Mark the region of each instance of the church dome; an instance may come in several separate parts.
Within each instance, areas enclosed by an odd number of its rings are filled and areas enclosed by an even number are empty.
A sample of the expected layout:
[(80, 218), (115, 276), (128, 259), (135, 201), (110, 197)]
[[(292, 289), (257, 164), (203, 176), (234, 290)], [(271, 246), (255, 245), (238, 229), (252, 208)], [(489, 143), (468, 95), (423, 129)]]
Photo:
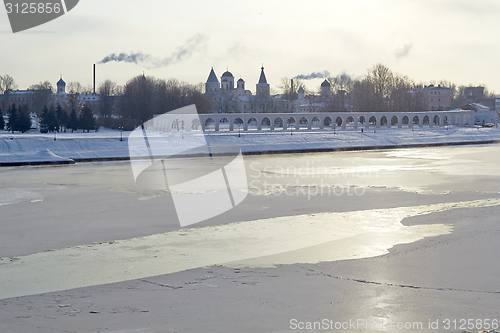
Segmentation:
[(223, 77), (230, 77), (234, 78), (233, 74), (231, 72), (227, 71), (223, 73), (222, 76)]
[(60, 86), (64, 86), (66, 85), (65, 80), (64, 82), (62, 78), (60, 78), (60, 79), (57, 83), (58, 88)]
[(300, 86), (299, 90), (298, 88), (298, 93), (304, 93), (304, 90), (302, 86)]
[(322, 82), (321, 87), (331, 87), (331, 85), (326, 79)]
[(236, 82), (243, 82), (245, 81), (241, 78)]

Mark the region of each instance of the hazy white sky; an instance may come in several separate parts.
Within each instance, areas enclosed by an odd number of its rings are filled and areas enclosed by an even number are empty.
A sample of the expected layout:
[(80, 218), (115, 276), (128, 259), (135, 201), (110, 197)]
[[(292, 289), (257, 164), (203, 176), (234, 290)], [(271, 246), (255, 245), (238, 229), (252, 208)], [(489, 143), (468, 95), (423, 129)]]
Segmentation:
[[(92, 83), (92, 65), (111, 54), (142, 52), (144, 61), (139, 64), (113, 61), (97, 65), (97, 84), (108, 78), (121, 84), (144, 71), (148, 75), (166, 79), (173, 78), (195, 84), (205, 82), (212, 66), (219, 78), (227, 67), (237, 78), (242, 77), (246, 82), (246, 88), (254, 91), (263, 62), (268, 81), (276, 91), (281, 78), (327, 70), (333, 75), (345, 72), (359, 77), (376, 63), (383, 63), (394, 71), (408, 76), (417, 81), (448, 80), (461, 84), (486, 84), (490, 90), (500, 93), (499, 70), (497, 64), (500, 46), (498, 39), (500, 19), (500, 0), (313, 0), (309, 1), (289, 0), (249, 0), (245, 1), (205, 0), (175, 1), (167, 0), (80, 0), (79, 4), (67, 14), (51, 22), (24, 32), (12, 34), (5, 9), (0, 9), (0, 36), (2, 48), (0, 55), (0, 75), (7, 74), (13, 76), (21, 90), (36, 82), (48, 80), (55, 84), (61, 73), (66, 82), (77, 81), (85, 85)], [(322, 80), (308, 81), (309, 88), (316, 89)], [(177, 58), (182, 49), (190, 51)]]

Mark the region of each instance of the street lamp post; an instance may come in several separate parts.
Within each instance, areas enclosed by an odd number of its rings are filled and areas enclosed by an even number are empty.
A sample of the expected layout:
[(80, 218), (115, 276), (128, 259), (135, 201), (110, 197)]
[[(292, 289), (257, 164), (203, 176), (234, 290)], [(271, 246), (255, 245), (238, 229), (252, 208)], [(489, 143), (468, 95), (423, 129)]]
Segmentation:
[(123, 141), (123, 127), (121, 126), (119, 127), (120, 131), (120, 141)]

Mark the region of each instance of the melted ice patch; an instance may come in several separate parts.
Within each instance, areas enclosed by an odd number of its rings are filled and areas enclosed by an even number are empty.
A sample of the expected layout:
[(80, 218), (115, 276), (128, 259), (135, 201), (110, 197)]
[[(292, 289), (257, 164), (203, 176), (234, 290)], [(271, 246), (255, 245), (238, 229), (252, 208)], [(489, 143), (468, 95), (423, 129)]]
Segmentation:
[(189, 269), (217, 264), (233, 266), (270, 266), (278, 264), (311, 263), (378, 256), (386, 253), (394, 245), (414, 242), (421, 239), (450, 233), (453, 227), (443, 224), (405, 226), (401, 223), (404, 218), (459, 208), (500, 206), (500, 198), (473, 201), (446, 203), (441, 204), (335, 213), (324, 213), (272, 218), (199, 228), (179, 230), (167, 233), (111, 242), (95, 243), (33, 254), (16, 258), (0, 258), (0, 299), (116, 282), (176, 272)]
[(27, 201), (34, 202), (38, 202), (43, 201), (43, 195), (35, 192), (31, 189), (4, 188), (6, 189), (0, 189), (0, 206), (15, 204)]

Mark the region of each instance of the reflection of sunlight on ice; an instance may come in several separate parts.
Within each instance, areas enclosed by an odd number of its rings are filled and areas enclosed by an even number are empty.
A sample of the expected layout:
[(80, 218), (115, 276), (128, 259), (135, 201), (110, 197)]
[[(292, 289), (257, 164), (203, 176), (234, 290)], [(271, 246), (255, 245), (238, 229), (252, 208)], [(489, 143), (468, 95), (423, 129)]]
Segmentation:
[(415, 148), (410, 149), (403, 149), (393, 150), (385, 153), (389, 157), (404, 158), (408, 158), (432, 160), (448, 160), (455, 156), (452, 154), (449, 155), (443, 154), (443, 150), (438, 148), (437, 149), (431, 148), (425, 148), (421, 149)]
[(323, 213), (281, 217), (175, 231), (167, 233), (111, 242), (97, 243), (43, 252), (16, 258), (0, 258), (0, 298), (4, 298), (128, 280), (175, 272), (208, 265), (223, 264), (234, 266), (271, 266), (277, 264), (310, 263), (377, 256), (387, 253), (393, 245), (414, 242), (422, 238), (451, 233), (451, 227), (444, 224), (405, 226), (400, 222), (406, 217), (465, 207), (482, 207), (500, 205), (500, 199), (483, 200), (420, 206), (336, 213)]

